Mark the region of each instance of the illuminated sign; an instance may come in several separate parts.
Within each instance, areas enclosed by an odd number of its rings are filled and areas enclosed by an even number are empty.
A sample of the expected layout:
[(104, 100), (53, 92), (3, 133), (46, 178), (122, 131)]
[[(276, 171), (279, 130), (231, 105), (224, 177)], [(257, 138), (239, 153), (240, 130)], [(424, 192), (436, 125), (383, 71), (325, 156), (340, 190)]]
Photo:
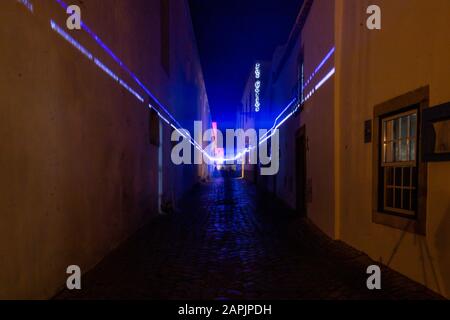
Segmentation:
[(255, 68), (255, 112), (259, 112), (260, 110), (261, 104), (260, 100), (261, 86), (261, 79), (260, 81), (261, 75), (261, 67), (260, 63), (256, 63)]

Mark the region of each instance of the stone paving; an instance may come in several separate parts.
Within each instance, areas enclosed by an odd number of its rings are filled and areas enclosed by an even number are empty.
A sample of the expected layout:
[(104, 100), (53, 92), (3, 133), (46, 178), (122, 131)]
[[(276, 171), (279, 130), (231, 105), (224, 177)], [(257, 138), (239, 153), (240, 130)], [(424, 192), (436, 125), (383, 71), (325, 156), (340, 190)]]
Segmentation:
[(382, 291), (369, 291), (366, 286), (366, 267), (376, 263), (367, 256), (340, 242), (332, 241), (306, 219), (299, 219), (269, 195), (256, 192), (255, 187), (242, 180), (227, 178), (219, 178), (195, 188), (182, 203), (177, 213), (159, 217), (108, 256), (96, 267), (83, 277), (83, 290), (74, 292), (64, 291), (56, 299), (202, 299), (352, 299), (439, 299), (440, 297), (420, 285), (385, 267), (382, 268)]

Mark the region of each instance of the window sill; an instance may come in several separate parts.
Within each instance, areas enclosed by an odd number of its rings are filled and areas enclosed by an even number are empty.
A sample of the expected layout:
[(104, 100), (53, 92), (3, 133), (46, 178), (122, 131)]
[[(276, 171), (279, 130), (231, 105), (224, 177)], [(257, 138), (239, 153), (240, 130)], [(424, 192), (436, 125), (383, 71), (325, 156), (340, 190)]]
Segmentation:
[(415, 218), (411, 218), (403, 217), (387, 213), (379, 212), (374, 210), (372, 218), (372, 222), (378, 224), (389, 227), (401, 230), (407, 232), (421, 235), (425, 235), (426, 231), (425, 224), (421, 222)]

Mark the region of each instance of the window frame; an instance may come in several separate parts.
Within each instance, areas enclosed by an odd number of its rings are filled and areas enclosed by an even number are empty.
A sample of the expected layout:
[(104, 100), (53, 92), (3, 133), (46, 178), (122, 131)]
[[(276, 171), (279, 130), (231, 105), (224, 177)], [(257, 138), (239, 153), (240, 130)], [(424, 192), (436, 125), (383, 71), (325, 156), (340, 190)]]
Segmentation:
[[(400, 96), (375, 106), (374, 111), (373, 150), (373, 203), (372, 222), (413, 233), (424, 235), (426, 234), (426, 212), (427, 190), (427, 163), (423, 161), (422, 157), (421, 120), (423, 110), (429, 106), (429, 87), (423, 87)], [(391, 210), (386, 210), (384, 205), (385, 195), (384, 176), (385, 172), (382, 159), (383, 154), (382, 150), (383, 146), (383, 121), (392, 117), (397, 118), (403, 114), (407, 114), (413, 110), (417, 110), (416, 137), (416, 174), (417, 180), (416, 201), (416, 211), (414, 216)], [(405, 165), (411, 165), (411, 162), (405, 162)]]
[[(380, 175), (379, 176), (379, 184), (382, 184), (383, 192), (379, 194), (382, 210), (383, 213), (396, 215), (411, 219), (417, 218), (417, 201), (413, 199), (412, 194), (418, 190), (418, 179), (414, 179), (414, 173), (417, 178), (418, 156), (417, 138), (418, 126), (417, 119), (420, 105), (415, 105), (410, 107), (408, 111), (405, 111), (380, 117), (380, 126), (381, 130), (380, 137), (380, 149), (379, 151), (381, 156), (379, 164)], [(411, 132), (410, 121), (408, 121), (407, 139), (398, 139), (392, 136), (392, 140), (388, 140), (392, 145), (391, 153), (394, 161), (386, 162), (386, 153), (384, 150), (384, 145), (386, 141), (384, 138), (384, 122), (401, 119), (416, 114), (416, 128), (414, 137), (410, 135)], [(408, 210), (395, 206), (396, 202), (396, 194), (397, 190), (401, 190), (400, 194), (401, 200), (399, 201), (403, 204), (404, 190), (410, 191), (409, 207), (413, 208), (413, 201), (416, 202), (413, 210)], [(408, 160), (398, 160), (394, 145), (405, 140), (406, 140)], [(404, 185), (403, 172), (405, 168), (410, 168), (409, 186)], [(388, 206), (387, 199), (387, 190), (393, 189), (393, 206)], [(393, 170), (392, 184), (388, 184), (387, 180), (387, 167)], [(411, 149), (411, 142), (413, 139), (415, 143), (415, 159), (410, 161)], [(397, 178), (396, 180), (397, 169), (402, 169), (402, 175), (400, 185), (397, 185)]]
[[(380, 117), (381, 123), (382, 134), (383, 134), (384, 128), (383, 123), (386, 122), (403, 118), (411, 115), (416, 114), (416, 128), (415, 135), (413, 136), (410, 135), (411, 131), (411, 121), (408, 121), (408, 131), (407, 129), (408, 134), (406, 140), (407, 146), (408, 156), (410, 156), (411, 152), (410, 144), (412, 140), (414, 140), (415, 144), (415, 154), (416, 160), (411, 160), (403, 161), (403, 160), (387, 162), (386, 160), (382, 160), (382, 165), (387, 166), (391, 166), (389, 165), (394, 164), (405, 165), (408, 161), (410, 165), (412, 164), (416, 164), (417, 160), (417, 132), (418, 130), (417, 117), (419, 110), (419, 104), (411, 107), (408, 111), (403, 112), (389, 115), (388, 116)], [(397, 143), (405, 139), (396, 139), (395, 137), (391, 137), (393, 138), (387, 142)], [(392, 155), (396, 158), (396, 153), (395, 155), (393, 151)], [(382, 152), (382, 156), (384, 155), (384, 151), (379, 151)], [(414, 139), (411, 139), (411, 137), (414, 137)]]

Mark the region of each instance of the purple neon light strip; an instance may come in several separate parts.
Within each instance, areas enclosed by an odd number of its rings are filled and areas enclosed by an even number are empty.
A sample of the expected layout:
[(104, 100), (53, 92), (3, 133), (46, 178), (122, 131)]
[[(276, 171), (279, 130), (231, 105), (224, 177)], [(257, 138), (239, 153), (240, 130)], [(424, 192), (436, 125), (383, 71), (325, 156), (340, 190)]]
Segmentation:
[(52, 20), (50, 20), (50, 24), (52, 29), (68, 42), (79, 51), (87, 58), (92, 61), (94, 61), (95, 65), (98, 67), (117, 82), (123, 87), (130, 93), (136, 97), (139, 101), (143, 103), (144, 99), (124, 81), (118, 77), (98, 59), (96, 58), (86, 49), (78, 42), (67, 33)]
[(318, 66), (316, 67), (314, 71), (310, 76), (306, 83), (304, 84), (303, 89), (304, 90), (314, 78), (316, 75), (331, 57), (335, 52), (335, 47), (333, 47), (322, 60)]
[[(135, 82), (150, 96), (167, 115), (181, 128), (181, 125), (162, 104), (138, 78), (111, 50), (84, 22), (81, 22), (82, 27), (103, 49), (106, 53), (110, 55), (117, 64), (132, 77)], [(68, 6), (63, 0), (55, 0), (63, 9), (67, 10)]]
[(322, 61), (317, 68), (316, 68), (314, 73), (317, 74), (324, 65), (328, 60), (334, 53), (335, 52), (335, 48), (334, 46)]
[[(315, 77), (316, 75), (322, 68), (335, 52), (335, 47), (333, 47), (326, 55), (315, 69), (315, 70), (310, 76), (307, 82), (303, 87), (303, 91)], [(273, 130), (277, 123), (278, 119), (280, 119), (283, 114), (290, 108), (293, 102), (295, 102), (295, 98), (291, 103), (289, 103), (287, 107), (279, 114), (275, 120), (274, 125), (266, 134), (268, 134)], [(314, 91), (318, 89), (319, 88), (315, 88), (309, 93), (308, 98), (314, 93)], [(309, 99), (305, 99), (302, 103), (307, 100)]]
[[(94, 61), (95, 65), (98, 67), (117, 82), (123, 87), (137, 98), (140, 102), (144, 103), (144, 99), (125, 82), (114, 74), (112, 71), (99, 60), (92, 55), (92, 54), (73, 38), (68, 34), (61, 28), (52, 20), (50, 20), (50, 24), (52, 29), (79, 51), (87, 58), (92, 61)], [(205, 153), (205, 152), (201, 147), (190, 135), (186, 135), (181, 132), (178, 128), (167, 120), (159, 111), (149, 104), (149, 108), (155, 110), (160, 118), (178, 132), (194, 146), (199, 150)]]
[[(276, 130), (280, 128), (288, 119), (294, 115), (296, 110), (295, 110), (290, 113), (278, 124), (277, 124), (265, 134), (260, 138), (260, 143), (259, 141), (260, 146), (262, 144), (273, 136), (276, 132)], [(304, 101), (306, 101), (311, 98), (314, 94), (316, 92), (335, 74), (335, 68), (333, 67), (327, 74), (315, 87), (307, 96)], [(281, 113), (283, 114), (288, 108), (287, 108)]]
[[(86, 24), (82, 22), (82, 27), (103, 49), (106, 53), (110, 55), (117, 64), (132, 77), (135, 82), (139, 85), (178, 126), (181, 127), (179, 123), (171, 114), (139, 79), (112, 51)], [(276, 130), (294, 114), (294, 112), (289, 113), (277, 126), (277, 120), (288, 110), (292, 103), (292, 101), (280, 114), (275, 120), (274, 127), (265, 134), (266, 136), (269, 132), (273, 132), (263, 140), (260, 144), (267, 140), (275, 134)], [(335, 47), (334, 46), (315, 70), (304, 87), (304, 89), (325, 64), (335, 51)], [(224, 162), (229, 160), (231, 161), (236, 160), (248, 153), (252, 151), (255, 147), (252, 147), (241, 152), (235, 157), (229, 159), (223, 158)], [(321, 80), (320, 85), (317, 89), (333, 75), (334, 68), (325, 78)], [(113, 77), (114, 74), (102, 64), (98, 66), (108, 74)], [(68, 6), (63, 0), (54, 0), (58, 3), (66, 10)], [(189, 141), (193, 146), (197, 147), (198, 143), (189, 137)], [(203, 148), (202, 151), (209, 159), (221, 159), (211, 157)], [(187, 138), (173, 124), (169, 124), (185, 138)], [(158, 114), (166, 123), (170, 122), (166, 119), (158, 112)], [(140, 96), (136, 93), (135, 95), (139, 98)], [(78, 43), (74, 40), (75, 43)]]
[(32, 3), (28, 0), (18, 0), (16, 1), (20, 3), (24, 6), (31, 12), (34, 13), (34, 7)]
[[(130, 71), (126, 65), (111, 51), (95, 33), (91, 31), (89, 27), (84, 23), (82, 21), (82, 28), (102, 47), (104, 51), (108, 53), (119, 66), (126, 71), (145, 92), (150, 95), (162, 110), (181, 128), (180, 124), (167, 110), (151, 92), (142, 83), (134, 73)], [(165, 122), (170, 125), (184, 137), (189, 139), (189, 142), (193, 145), (201, 148), (199, 144), (189, 136), (189, 138), (184, 135), (160, 113), (157, 109), (152, 106), (149, 106), (156, 111), (159, 117)], [(119, 83), (123, 86), (134, 95), (142, 102), (144, 101), (140, 96), (122, 81)], [(96, 63), (99, 67), (109, 75), (114, 78), (114, 73), (101, 63), (99, 64)], [(61, 0), (54, 0), (58, 3), (66, 10), (69, 6)], [(204, 148), (201, 152), (205, 153)]]

